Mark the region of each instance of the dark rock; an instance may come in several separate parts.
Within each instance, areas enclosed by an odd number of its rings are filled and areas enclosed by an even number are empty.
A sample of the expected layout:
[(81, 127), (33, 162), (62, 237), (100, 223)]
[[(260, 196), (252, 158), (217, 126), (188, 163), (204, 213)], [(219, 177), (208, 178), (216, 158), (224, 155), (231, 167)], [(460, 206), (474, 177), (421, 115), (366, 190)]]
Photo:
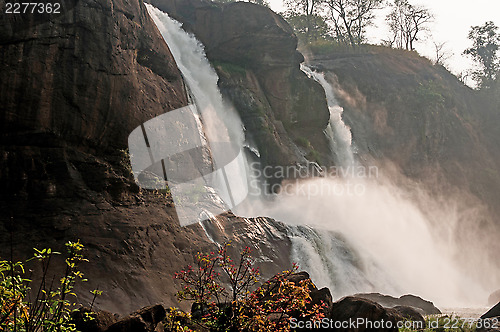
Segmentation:
[(347, 322), (358, 322), (358, 318), (362, 324), (355, 324), (355, 327), (349, 326), (351, 327), (335, 329), (337, 331), (354, 331), (358, 332), (365, 331), (398, 331), (397, 322), (403, 320), (402, 316), (394, 310), (382, 307), (380, 304), (367, 299), (356, 297), (346, 297), (337, 302), (333, 303), (331, 313), (329, 318), (334, 322), (338, 322), (340, 324)]
[[(107, 328), (118, 321), (118, 315), (108, 312), (104, 311), (100, 311), (94, 312), (89, 307), (84, 307), (71, 312), (71, 320), (75, 325), (76, 329), (81, 332), (103, 332), (107, 330)], [(89, 316), (93, 319), (88, 319)]]
[(404, 306), (410, 306), (416, 308), (422, 309), (424, 314), (426, 315), (430, 315), (441, 314), (442, 312), (430, 301), (425, 300), (420, 297), (413, 295), (404, 295), (399, 298), (399, 302)]
[(480, 319), (485, 319), (497, 317), (500, 317), (500, 302), (499, 302), (488, 311), (480, 317), (482, 318)]
[(324, 305), (324, 312), (326, 313), (330, 313), (333, 302), (333, 299), (331, 293), (329, 289), (327, 287), (317, 290), (312, 290), (310, 293), (311, 301), (311, 305)]
[(402, 317), (409, 320), (413, 322), (419, 322), (420, 325), (423, 329), (426, 325), (425, 319), (421, 313), (421, 310), (417, 310), (416, 308), (407, 306), (396, 306), (392, 308), (392, 309), (399, 313)]
[(354, 296), (371, 300), (380, 304), (385, 307), (405, 306), (414, 308), (423, 315), (430, 315), (441, 314), (441, 311), (431, 302), (414, 295), (404, 295), (398, 298), (392, 296), (375, 293), (367, 293), (365, 294), (358, 294), (354, 295)]
[(166, 312), (163, 306), (159, 305), (155, 305), (150, 307), (144, 308), (120, 320), (114, 324), (109, 327), (106, 331), (109, 332), (154, 332), (158, 325), (166, 316)]
[(35, 199), (74, 196), (78, 184), (99, 192), (107, 191), (113, 199), (119, 199), (131, 184), (130, 175), (119, 169), (121, 149), (126, 149), (128, 134), (145, 121), (170, 110), (184, 106), (188, 103), (182, 78), (170, 51), (150, 17), (142, 1), (102, 0), (71, 1), (71, 13), (52, 17), (44, 22), (26, 21), (23, 29), (14, 28), (20, 23), (14, 15), (1, 15), (0, 20), (0, 105), (0, 159), (0, 199)]
[(232, 62), (244, 64), (249, 67), (273, 66), (271, 67), (297, 65), (303, 61), (303, 57), (297, 54), (297, 38), (289, 24), (281, 17), (266, 7), (246, 2), (240, 2), (225, 4), (217, 4), (209, 1), (199, 0), (151, 0), (150, 3), (161, 10), (166, 12), (175, 19), (184, 23), (184, 28), (194, 33), (205, 46), (207, 56), (212, 60)]

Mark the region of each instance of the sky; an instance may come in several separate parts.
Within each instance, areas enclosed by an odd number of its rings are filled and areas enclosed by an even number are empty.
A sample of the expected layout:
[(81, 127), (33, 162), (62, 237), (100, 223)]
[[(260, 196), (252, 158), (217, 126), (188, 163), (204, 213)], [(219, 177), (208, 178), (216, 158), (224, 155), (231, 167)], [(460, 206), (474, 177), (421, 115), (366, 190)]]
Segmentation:
[[(440, 43), (446, 42), (444, 48), (451, 56), (445, 63), (448, 69), (457, 74), (465, 71), (473, 66), (473, 62), (461, 54), (465, 49), (471, 46), (471, 42), (466, 38), (471, 26), (484, 24), (487, 21), (493, 21), (496, 25), (500, 27), (500, 0), (410, 0), (410, 3), (416, 5), (422, 5), (428, 8), (434, 16), (434, 20), (429, 26), (432, 33), (416, 44), (416, 48), (419, 53), (432, 59), (435, 59), (435, 48), (433, 42)], [(379, 10), (377, 15), (378, 17), (375, 27), (369, 27), (367, 33), (369, 41), (376, 44), (380, 43), (382, 39), (388, 39), (389, 33), (384, 19), (387, 11)], [(273, 10), (279, 12), (284, 11), (283, 0), (268, 0)]]

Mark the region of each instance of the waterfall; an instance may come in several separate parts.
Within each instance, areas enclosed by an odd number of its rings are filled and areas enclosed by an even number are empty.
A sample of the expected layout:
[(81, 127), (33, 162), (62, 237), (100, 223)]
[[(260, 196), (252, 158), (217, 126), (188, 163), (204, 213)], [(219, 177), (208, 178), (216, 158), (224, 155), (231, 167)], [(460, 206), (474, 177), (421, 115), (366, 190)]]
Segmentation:
[(196, 39), (194, 35), (186, 33), (182, 28), (182, 24), (167, 16), (169, 15), (148, 4), (146, 4), (149, 13), (160, 31), (170, 50), (195, 101), (197, 107), (203, 118), (203, 126), (208, 139), (214, 142), (225, 142), (229, 140), (242, 144), (244, 140), (243, 125), (235, 109), (223, 101), (222, 96), (217, 85), (218, 77), (215, 71), (211, 66), (206, 57), (203, 45)]
[[(194, 114), (196, 119), (200, 119), (199, 136), (205, 139), (211, 161), (213, 173), (207, 174), (199, 171), (204, 177), (179, 185), (182, 197), (176, 202), (176, 195), (172, 195), (176, 206), (176, 210), (182, 225), (202, 221), (206, 214), (208, 208), (214, 214), (219, 214), (229, 209), (238, 214), (238, 204), (244, 200), (248, 193), (249, 166), (242, 149), (245, 139), (244, 128), (240, 118), (235, 109), (229, 104), (224, 101), (217, 85), (218, 76), (206, 57), (203, 45), (191, 34), (184, 31), (181, 24), (151, 5), (146, 4), (147, 9), (167, 44), (183, 77), (194, 103), (198, 114)], [(197, 159), (194, 166), (199, 168), (203, 167)], [(203, 209), (198, 199), (201, 195), (204, 205)], [(193, 199), (193, 190), (199, 191)], [(186, 204), (185, 197), (192, 200)]]
[[(457, 214), (453, 207), (437, 206), (432, 196), (423, 191), (418, 193), (420, 205), (408, 191), (388, 178), (381, 176), (365, 176), (316, 178), (297, 184), (292, 194), (280, 195), (264, 209), (266, 215), (291, 224), (287, 231), (293, 245), (291, 258), (309, 272), (313, 280), (320, 286), (328, 286), (336, 298), (360, 292), (379, 292), (396, 296), (410, 293), (419, 295), (443, 305), (454, 303), (476, 304), (488, 294), (481, 286), (469, 279), (454, 262), (450, 248), (442, 243), (440, 234), (435, 234), (430, 222), (429, 212), (439, 219), (445, 215), (453, 221), (447, 221), (450, 225), (457, 224)], [(333, 151), (341, 167), (370, 168), (357, 162), (353, 152), (351, 130), (342, 120), (342, 110), (335, 98), (333, 86), (326, 80), (325, 75), (303, 66), (304, 72), (319, 82), (325, 90), (331, 117), (328, 131)], [(427, 206), (428, 210), (424, 214), (419, 206)], [(403, 182), (404, 176), (398, 175)]]
[[(357, 177), (332, 177), (309, 180), (294, 184), (292, 193), (279, 195), (271, 201), (260, 200), (251, 204), (253, 209), (244, 211), (232, 210), (237, 214), (266, 216), (288, 223), (284, 231), (292, 243), (292, 260), (308, 271), (316, 285), (329, 287), (336, 298), (358, 292), (376, 291), (398, 296), (409, 292), (436, 301), (456, 301), (460, 299), (474, 300), (483, 296), (485, 292), (460, 274), (436, 243), (426, 217), (403, 190), (382, 179), (369, 179)], [(191, 92), (198, 108), (203, 125), (203, 133), (209, 140), (217, 142), (232, 141), (244, 146), (244, 129), (235, 110), (224, 102), (217, 85), (218, 77), (206, 58), (201, 44), (191, 35), (183, 31), (180, 24), (150, 5), (145, 5), (166, 41)], [(332, 152), (341, 168), (358, 166), (353, 151), (351, 130), (342, 120), (343, 110), (336, 101), (333, 87), (328, 83), (324, 74), (303, 67), (304, 71), (322, 85), (326, 93), (330, 115), (330, 123), (325, 133), (330, 139)], [(210, 240), (216, 244), (215, 232), (217, 224), (212, 220), (201, 225)], [(248, 231), (252, 236), (265, 236), (270, 232), (261, 225), (249, 226)], [(240, 172), (248, 172), (249, 166), (245, 165)], [(253, 151), (258, 157), (258, 150)]]
[(333, 87), (326, 81), (325, 74), (320, 72), (314, 71), (309, 67), (305, 65), (301, 65), (302, 71), (311, 78), (318, 82), (323, 87), (327, 99), (327, 103), (330, 114), (330, 119), (327, 127), (325, 130), (325, 135), (329, 138), (331, 152), (337, 157), (336, 159), (338, 166), (346, 168), (355, 166), (355, 160), (352, 145), (352, 135), (351, 130), (344, 122), (342, 117), (344, 110), (338, 103), (335, 97)]

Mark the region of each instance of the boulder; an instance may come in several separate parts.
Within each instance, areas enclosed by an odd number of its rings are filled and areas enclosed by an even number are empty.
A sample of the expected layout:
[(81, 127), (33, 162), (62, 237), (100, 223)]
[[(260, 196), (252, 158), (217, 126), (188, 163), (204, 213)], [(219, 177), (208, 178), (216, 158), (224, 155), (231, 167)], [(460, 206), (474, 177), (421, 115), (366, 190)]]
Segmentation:
[(500, 302), (499, 302), (488, 311), (480, 317), (482, 318), (480, 319), (485, 319), (497, 317), (500, 317)]
[[(107, 331), (108, 327), (112, 325), (118, 321), (118, 315), (105, 311), (101, 311), (93, 312), (90, 308), (86, 307), (81, 308), (76, 310), (71, 313), (71, 317), (72, 323), (74, 323), (77, 330), (83, 332), (102, 332)], [(89, 320), (87, 317), (89, 316), (93, 318)]]
[(419, 310), (415, 309), (414, 307), (404, 306), (397, 306), (391, 309), (395, 310), (398, 313), (404, 318), (411, 321), (420, 323), (422, 328), (426, 327), (426, 322), (424, 317), (422, 315)]
[(109, 332), (154, 332), (166, 316), (166, 311), (162, 305), (155, 305), (153, 306), (144, 308), (123, 318), (114, 324), (109, 327), (106, 331)]
[(348, 296), (337, 302), (333, 303), (330, 318), (335, 326), (345, 324), (347, 325), (335, 331), (351, 331), (355, 332), (370, 331), (398, 331), (397, 322), (403, 320), (402, 316), (394, 310), (386, 308), (375, 302), (364, 298)]
[(404, 295), (398, 298), (391, 296), (378, 293), (365, 293), (353, 295), (354, 296), (371, 300), (378, 303), (383, 306), (390, 308), (398, 306), (402, 306), (411, 307), (415, 309), (422, 315), (432, 315), (441, 314), (441, 311), (431, 302), (414, 295)]

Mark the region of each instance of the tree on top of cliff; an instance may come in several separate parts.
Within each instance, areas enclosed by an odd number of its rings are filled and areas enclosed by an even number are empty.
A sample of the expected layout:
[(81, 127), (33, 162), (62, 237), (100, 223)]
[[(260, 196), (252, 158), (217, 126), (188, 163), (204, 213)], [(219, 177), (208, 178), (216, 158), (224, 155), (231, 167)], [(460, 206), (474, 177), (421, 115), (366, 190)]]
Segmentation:
[(473, 77), (479, 85), (480, 88), (490, 88), (494, 83), (500, 69), (500, 63), (498, 55), (498, 51), (500, 47), (500, 34), (497, 32), (498, 28), (492, 21), (490, 21), (481, 26), (473, 26), (470, 31), (468, 37), (473, 43), (473, 46), (465, 50), (464, 54), (471, 56), (473, 60), (474, 60), (480, 64), (480, 68), (473, 72)]
[(329, 19), (334, 27), (335, 34), (338, 40), (344, 44), (354, 46), (359, 45), (365, 41), (366, 28), (372, 24), (375, 17), (374, 12), (381, 7), (383, 0), (326, 0), (330, 13)]
[[(318, 39), (319, 36), (325, 35), (328, 30), (324, 21), (320, 15), (322, 11), (322, 5), (324, 4), (324, 0), (285, 0), (286, 10), (285, 15), (290, 23), (294, 26), (294, 28), (298, 27), (297, 31), (299, 36), (303, 37), (303, 40), (307, 43)], [(324, 31), (319, 31), (319, 29), (327, 29)]]
[(413, 51), (415, 48), (414, 43), (420, 39), (421, 32), (428, 30), (427, 26), (433, 18), (433, 16), (427, 8), (420, 6), (410, 4), (408, 0), (395, 0), (391, 5), (392, 9), (386, 19), (389, 25), (392, 34), (391, 39), (387, 42), (390, 46)]

